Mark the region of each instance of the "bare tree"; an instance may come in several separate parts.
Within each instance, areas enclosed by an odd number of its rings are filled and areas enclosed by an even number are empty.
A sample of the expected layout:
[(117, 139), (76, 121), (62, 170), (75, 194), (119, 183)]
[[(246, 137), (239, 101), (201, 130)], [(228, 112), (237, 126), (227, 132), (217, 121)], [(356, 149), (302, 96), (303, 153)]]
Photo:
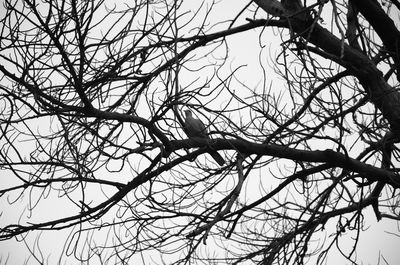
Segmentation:
[[(58, 263), (65, 264), (70, 259), (86, 264), (170, 263), (195, 264), (234, 264), (248, 261), (260, 264), (324, 264), (332, 251), (339, 251), (345, 258), (355, 263), (364, 260), (356, 252), (360, 237), (374, 218), (399, 223), (399, 179), (400, 95), (400, 33), (394, 19), (398, 17), (400, 4), (397, 0), (301, 1), (283, 1), (257, 0), (242, 4), (235, 12), (232, 1), (180, 1), (174, 0), (100, 1), (4, 0), (1, 21), (0, 152), (1, 194), (0, 239), (6, 242), (18, 240), (27, 246), (27, 258), (40, 264), (50, 263), (42, 238), (63, 232), (66, 238)], [(241, 37), (244, 44), (259, 43), (258, 58), (248, 59), (248, 66), (236, 65), (230, 38)], [(206, 125), (210, 137), (186, 137), (183, 110), (189, 110)], [(226, 163), (220, 166), (208, 155), (219, 151)], [(250, 33), (257, 34), (259, 38), (246, 38)], [(391, 233), (400, 234), (395, 225)], [(256, 75), (246, 69), (258, 69)], [(352, 242), (343, 245), (343, 238)], [(372, 208), (375, 216), (367, 215)]]

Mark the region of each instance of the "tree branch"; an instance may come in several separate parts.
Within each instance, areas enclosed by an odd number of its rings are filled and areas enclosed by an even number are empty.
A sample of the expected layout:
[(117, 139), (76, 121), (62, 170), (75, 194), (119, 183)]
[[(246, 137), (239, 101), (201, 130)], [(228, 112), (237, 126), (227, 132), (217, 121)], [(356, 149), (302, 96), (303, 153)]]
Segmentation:
[(381, 39), (385, 47), (390, 55), (393, 59), (395, 63), (397, 71), (397, 80), (400, 81), (400, 32), (397, 28), (393, 21), (386, 13), (382, 8), (378, 1), (374, 0), (350, 0), (352, 2), (371, 25)]
[(301, 150), (281, 145), (269, 144), (260, 144), (247, 141), (234, 139), (230, 140), (226, 139), (217, 139), (211, 140), (196, 138), (191, 139), (171, 141), (171, 150), (173, 151), (184, 148), (189, 148), (210, 146), (212, 148), (216, 150), (235, 150), (242, 153), (269, 156), (288, 159), (295, 161), (311, 162), (320, 163), (325, 163), (334, 167), (337, 167), (358, 173), (370, 181), (381, 181), (396, 188), (400, 188), (400, 178), (396, 173), (369, 165), (338, 152), (328, 149), (323, 151), (319, 150)]

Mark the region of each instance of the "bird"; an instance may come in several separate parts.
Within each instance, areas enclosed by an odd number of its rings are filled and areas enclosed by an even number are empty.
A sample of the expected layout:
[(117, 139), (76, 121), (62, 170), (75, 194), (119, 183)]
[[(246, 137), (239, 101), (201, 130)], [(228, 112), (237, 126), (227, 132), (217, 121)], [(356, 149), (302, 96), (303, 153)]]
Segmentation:
[[(197, 138), (195, 137), (206, 139), (210, 139), (209, 135), (208, 135), (206, 126), (204, 124), (201, 120), (197, 119), (192, 116), (192, 112), (189, 110), (185, 110), (185, 117), (184, 128), (189, 138)], [(224, 165), (225, 161), (223, 157), (216, 151), (214, 150), (209, 150), (208, 152), (213, 158), (220, 166)]]

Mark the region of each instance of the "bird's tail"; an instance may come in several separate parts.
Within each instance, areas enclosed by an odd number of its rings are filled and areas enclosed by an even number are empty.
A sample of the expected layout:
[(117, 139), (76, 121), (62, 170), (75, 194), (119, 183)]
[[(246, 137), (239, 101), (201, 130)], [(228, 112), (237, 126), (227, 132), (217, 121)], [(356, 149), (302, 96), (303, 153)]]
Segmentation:
[(216, 151), (209, 151), (209, 153), (213, 158), (220, 166), (224, 165), (225, 161), (223, 157)]

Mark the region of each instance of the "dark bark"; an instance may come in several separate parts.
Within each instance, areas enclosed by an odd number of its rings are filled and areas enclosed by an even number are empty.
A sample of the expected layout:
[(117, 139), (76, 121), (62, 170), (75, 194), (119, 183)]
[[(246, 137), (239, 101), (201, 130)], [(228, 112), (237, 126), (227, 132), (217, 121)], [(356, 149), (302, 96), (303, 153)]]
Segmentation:
[[(307, 21), (296, 19), (285, 18), (278, 21), (272, 22), (263, 22), (273, 26), (289, 28), (309, 42), (330, 55), (330, 58), (350, 71), (354, 76), (358, 78), (370, 100), (388, 121), (394, 134), (400, 138), (400, 93), (388, 84), (381, 72), (370, 58), (357, 49), (350, 46), (338, 38), (329, 31), (318, 24)], [(393, 42), (396, 39), (390, 38)]]
[[(239, 153), (252, 154), (284, 158), (296, 161), (326, 163), (334, 167), (339, 167), (354, 172), (358, 173), (369, 181), (381, 181), (396, 188), (400, 188), (400, 180), (394, 172), (372, 166), (349, 157), (341, 153), (329, 149), (325, 150), (317, 150), (313, 151), (307, 150), (302, 150), (274, 144), (259, 144), (243, 140), (236, 140), (218, 139), (210, 140), (199, 138), (194, 138), (189, 140), (171, 141), (171, 147), (173, 151), (184, 148), (191, 148), (208, 146), (215, 150), (235, 150), (241, 152)], [(207, 150), (202, 151), (206, 152)]]
[(374, 29), (382, 41), (388, 53), (392, 58), (395, 63), (395, 65), (397, 76), (397, 80), (400, 81), (400, 33), (393, 21), (385, 12), (380, 5), (376, 0), (351, 0), (351, 3), (357, 7), (357, 8)]

